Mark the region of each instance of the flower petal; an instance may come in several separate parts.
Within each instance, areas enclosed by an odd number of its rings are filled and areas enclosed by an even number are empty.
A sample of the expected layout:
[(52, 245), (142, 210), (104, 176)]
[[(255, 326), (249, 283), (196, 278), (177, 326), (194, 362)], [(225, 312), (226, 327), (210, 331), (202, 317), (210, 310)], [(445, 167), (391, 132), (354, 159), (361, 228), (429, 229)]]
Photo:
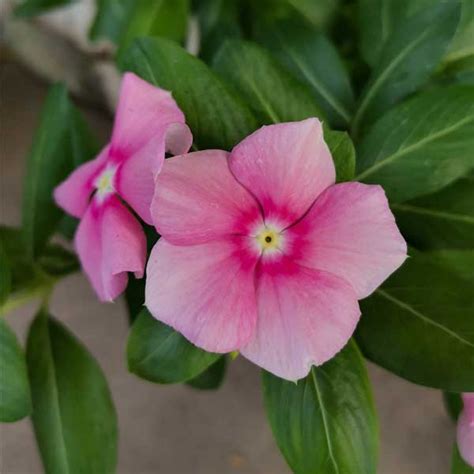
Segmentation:
[(156, 188), (151, 209), (153, 220), (158, 232), (175, 245), (186, 245), (203, 243), (232, 234), (248, 233), (251, 226), (258, 222), (262, 222), (257, 202), (233, 177), (228, 166), (228, 153), (217, 150), (208, 150), (167, 159), (156, 181)]
[(463, 411), (462, 411), (458, 420), (457, 431), (457, 440), (460, 454), (467, 464), (474, 467), (474, 393), (465, 393), (462, 395), (464, 406)]
[[(169, 127), (171, 136), (170, 141), (174, 151), (183, 152), (189, 149), (192, 139), (189, 129), (185, 124), (185, 117), (168, 91), (163, 90), (148, 83), (132, 73), (126, 73), (123, 78), (112, 136), (110, 156), (117, 161), (129, 158), (143, 147), (153, 138), (160, 137), (164, 143)], [(156, 157), (162, 159), (160, 155)]]
[(244, 238), (234, 237), (224, 241), (219, 241), (193, 246), (175, 246), (169, 243), (163, 238), (153, 248), (147, 267), (147, 272), (145, 304), (156, 318), (174, 328), (196, 345), (208, 351), (222, 353), (235, 350), (248, 341), (255, 327), (256, 309), (254, 279), (254, 268), (258, 257), (253, 257), (241, 247)]
[(344, 279), (352, 285), (359, 299), (364, 298), (370, 294), (392, 273), (403, 263), (407, 256), (407, 246), (397, 227), (383, 190), (380, 186), (353, 182), (334, 185), (326, 190), (318, 199), (304, 218), (294, 226), (284, 232), (292, 243), (294, 256), (299, 263), (312, 268), (329, 272)]
[(279, 377), (294, 381), (306, 376), (312, 365), (320, 365), (331, 358), (344, 347), (353, 333), (360, 315), (357, 299), (352, 287), (343, 280), (333, 275), (299, 266), (287, 259), (274, 265), (270, 270), (260, 267), (257, 280), (257, 303), (258, 313), (256, 330), (250, 343), (241, 349), (241, 354), (259, 366)]
[(298, 122), (284, 123), (263, 127), (245, 139), (232, 150), (230, 161), (231, 170), (238, 180), (259, 200), (264, 212), (265, 219), (274, 221), (284, 227), (292, 223), (303, 215), (322, 191), (335, 182), (335, 168), (328, 148), (324, 141), (321, 122), (313, 118)]
[(94, 199), (84, 215), (79, 225), (75, 238), (75, 245), (83, 268), (98, 296), (101, 301), (111, 301), (124, 291), (128, 278), (126, 272), (131, 271), (136, 273), (137, 277), (143, 276), (146, 254), (146, 240), (142, 229), (136, 220), (116, 197), (111, 196), (100, 206)]
[(116, 188), (117, 192), (147, 224), (152, 225), (153, 223), (150, 210), (155, 187), (155, 174), (160, 170), (164, 160), (164, 141), (159, 137), (151, 140), (122, 164), (118, 170), (116, 181)]
[(58, 206), (74, 217), (81, 218), (87, 209), (91, 195), (94, 189), (94, 180), (105, 164), (108, 156), (109, 147), (107, 145), (95, 159), (84, 163), (71, 173), (68, 178), (59, 185), (54, 191), (54, 198)]

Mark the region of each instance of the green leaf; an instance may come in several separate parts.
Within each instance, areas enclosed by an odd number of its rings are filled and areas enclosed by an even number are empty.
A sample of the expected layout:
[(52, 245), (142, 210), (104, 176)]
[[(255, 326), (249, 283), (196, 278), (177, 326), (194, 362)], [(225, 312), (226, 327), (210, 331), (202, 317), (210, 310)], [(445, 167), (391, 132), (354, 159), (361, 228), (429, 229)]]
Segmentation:
[(89, 38), (93, 41), (106, 38), (115, 44), (119, 43), (125, 31), (130, 18), (133, 14), (133, 10), (137, 0), (97, 0), (97, 12), (89, 32)]
[(24, 188), (23, 202), (22, 223), (28, 253), (33, 256), (38, 255), (44, 247), (50, 236), (55, 231), (60, 220), (64, 214), (55, 204), (53, 200), (53, 190), (72, 170), (85, 161), (92, 158), (97, 153), (97, 144), (92, 138), (83, 120), (68, 98), (66, 88), (62, 85), (56, 85), (51, 88), (42, 111), (39, 126), (28, 158), (26, 178)]
[(416, 247), (420, 249), (474, 249), (474, 175), (468, 175), (456, 181), (450, 185), (431, 195), (425, 196), (400, 204), (393, 204), (392, 209), (395, 214), (398, 226), (407, 240)]
[(435, 192), (469, 172), (474, 166), (474, 86), (452, 86), (426, 92), (395, 108), (378, 121), (363, 140), (358, 149), (358, 175), (355, 180), (382, 184), (391, 202), (399, 203), (423, 195)]
[(37, 441), (46, 473), (90, 473), (105, 474), (114, 472), (117, 458), (117, 419), (110, 392), (104, 374), (95, 360), (81, 343), (63, 326), (44, 312), (40, 312), (33, 322), (28, 336), (27, 349), (27, 359), (33, 402), (33, 413), (32, 418)]
[(354, 106), (354, 98), (349, 77), (337, 50), (327, 37), (301, 22), (286, 21), (284, 22), (277, 22), (266, 28), (261, 29), (259, 37), (263, 43), (295, 77), (310, 88), (316, 102), (324, 112), (332, 126), (347, 126), (350, 122)]
[(0, 314), (5, 313), (34, 297), (45, 296), (49, 293), (57, 279), (74, 272), (79, 269), (77, 258), (71, 253), (58, 245), (47, 245), (40, 257), (35, 261), (29, 256), (22, 232), (18, 229), (0, 226), (0, 244), (8, 258), (11, 275), (10, 289), (8, 299), (0, 305)]
[(181, 383), (198, 376), (221, 356), (220, 354), (209, 353), (193, 345), (179, 333), (170, 327), (153, 318), (147, 310), (143, 309), (136, 319), (130, 331), (127, 347), (128, 366), (130, 371), (140, 377), (153, 382), (166, 384), (171, 383)]
[(0, 308), (8, 298), (11, 290), (11, 282), (12, 278), (9, 259), (3, 244), (3, 239), (0, 239)]
[(440, 3), (431, 8), (423, 9), (399, 26), (388, 39), (381, 52), (380, 57), (368, 83), (363, 92), (353, 123), (353, 129), (354, 135), (359, 134), (360, 129), (369, 125), (385, 111), (398, 101), (419, 88), (429, 77), (440, 61), (448, 46), (456, 30), (460, 14), (460, 6), (457, 1)]
[(458, 449), (456, 443), (453, 448), (452, 463), (451, 470), (451, 474), (474, 474), (474, 468), (469, 466), (465, 462), (461, 457)]
[(241, 5), (239, 0), (201, 0), (198, 5), (197, 12), (197, 17), (199, 22), (201, 38), (200, 43), (199, 54), (206, 62), (210, 62), (221, 44), (227, 39), (232, 38), (240, 38), (242, 35), (242, 29), (240, 25), (240, 9)]
[(470, 57), (474, 57), (474, 2), (471, 0), (462, 0), (461, 18), (455, 36), (452, 41), (447, 55), (444, 59), (446, 63), (459, 61)]
[(80, 270), (80, 264), (75, 254), (56, 244), (50, 244), (45, 249), (39, 258), (38, 263), (43, 270), (49, 275), (56, 277), (60, 277), (65, 276)]
[(0, 241), (4, 251), (6, 253), (10, 267), (11, 277), (10, 290), (8, 299), (4, 301), (0, 309), (1, 314), (5, 313), (29, 299), (38, 296), (47, 295), (55, 280), (45, 273), (42, 269), (29, 255), (24, 241), (22, 232), (18, 229), (11, 228), (0, 226)]
[(385, 43), (395, 31), (399, 29), (407, 19), (422, 10), (432, 8), (437, 4), (445, 0), (358, 0), (358, 19), (360, 34), (360, 49), (362, 56), (367, 63), (372, 66), (376, 64)]
[(128, 48), (134, 39), (145, 36), (158, 36), (181, 42), (185, 37), (187, 26), (189, 10), (189, 0), (137, 0), (132, 11), (126, 28), (123, 35), (120, 40), (120, 48)]
[(35, 16), (40, 14), (45, 13), (52, 9), (69, 5), (75, 3), (76, 0), (25, 0), (16, 7), (14, 11), (15, 15), (23, 17), (28, 17)]
[(174, 98), (186, 116), (186, 121), (193, 133), (195, 142), (200, 149), (209, 148), (231, 149), (239, 141), (257, 128), (257, 123), (250, 111), (245, 105), (203, 62), (189, 54), (175, 43), (161, 38), (143, 38), (135, 41), (133, 45), (121, 60), (122, 69), (132, 71), (151, 83), (171, 91)]
[(9, 328), (3, 318), (0, 318), (0, 422), (13, 422), (28, 416), (31, 412), (31, 400), (27, 372), (26, 361), (21, 347), (17, 340), (15, 333)]
[(474, 250), (439, 250), (430, 253), (442, 265), (458, 275), (462, 278), (474, 285), (474, 267), (471, 262), (474, 262)]
[(378, 425), (370, 386), (364, 362), (355, 343), (350, 341), (348, 345), (330, 361), (319, 367), (313, 367), (307, 377), (295, 383), (281, 379), (265, 372), (263, 374), (263, 385), (264, 397), (267, 413), (274, 436), (286, 460), (295, 474), (370, 474), (376, 472), (378, 444)]
[(322, 118), (323, 114), (313, 99), (312, 95), (308, 88), (299, 82), (288, 72), (284, 69), (263, 49), (252, 43), (235, 40), (226, 42), (216, 55), (214, 59), (214, 69), (225, 79), (235, 87), (256, 115), (260, 122), (266, 124), (300, 120), (310, 117), (317, 117)]
[(354, 146), (350, 137), (347, 132), (332, 131), (328, 129), (324, 129), (324, 138), (329, 148), (335, 164), (336, 172), (336, 181), (338, 182), (351, 181), (354, 177), (355, 171), (356, 155)]
[(463, 407), (463, 402), (461, 397), (459, 393), (447, 392), (443, 392), (443, 400), (447, 411), (452, 419), (456, 421)]
[[(453, 266), (449, 267), (439, 260), (436, 253), (417, 253), (407, 260), (401, 269), (394, 274), (370, 297), (361, 301), (362, 317), (357, 329), (357, 339), (365, 355), (374, 362), (404, 378), (418, 384), (455, 392), (474, 391), (474, 320), (471, 316), (474, 310), (474, 294), (472, 290), (472, 283), (465, 278), (463, 267), (458, 273)], [(466, 252), (464, 256), (470, 266), (474, 268), (474, 253)], [(451, 265), (456, 262), (452, 258)]]
[(205, 390), (215, 390), (219, 388), (222, 384), (226, 373), (227, 363), (227, 356), (222, 356), (213, 363), (205, 370), (201, 374), (185, 383), (190, 386), (196, 389)]

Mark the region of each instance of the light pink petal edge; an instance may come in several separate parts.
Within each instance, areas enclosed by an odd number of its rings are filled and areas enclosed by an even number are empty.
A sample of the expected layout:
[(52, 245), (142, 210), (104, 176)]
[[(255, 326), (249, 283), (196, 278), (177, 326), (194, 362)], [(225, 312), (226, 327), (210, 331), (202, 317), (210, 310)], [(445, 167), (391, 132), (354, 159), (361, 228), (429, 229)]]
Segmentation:
[(244, 266), (239, 255), (239, 244), (231, 239), (192, 246), (173, 246), (162, 237), (153, 249), (147, 267), (145, 304), (154, 317), (177, 330), (198, 347), (211, 352), (224, 353), (236, 350), (248, 341), (255, 328), (256, 310), (254, 280), (254, 267), (257, 260), (248, 260)]
[(370, 294), (390, 275), (401, 266), (407, 256), (407, 245), (398, 229), (383, 189), (379, 186), (353, 182), (337, 184), (329, 188), (320, 196), (307, 214), (298, 224), (287, 230), (286, 234), (293, 245), (294, 256), (302, 265), (332, 273), (344, 279), (353, 286), (359, 299), (364, 298)]
[(306, 212), (320, 193), (335, 182), (335, 168), (329, 149), (324, 141), (322, 125), (318, 119), (312, 118), (298, 122), (283, 123), (263, 127), (246, 138), (231, 151), (230, 167), (237, 180), (245, 186), (259, 201), (263, 209), (265, 220), (283, 228), (293, 223)]
[(264, 266), (257, 279), (257, 305), (258, 311), (257, 326), (252, 340), (240, 350), (242, 355), (261, 367), (277, 376), (294, 382), (306, 376), (312, 365), (321, 365), (339, 352), (346, 344), (352, 335), (360, 316), (360, 311), (353, 288), (343, 280), (331, 274), (313, 270), (283, 261), (282, 268), (275, 268), (269, 272)]

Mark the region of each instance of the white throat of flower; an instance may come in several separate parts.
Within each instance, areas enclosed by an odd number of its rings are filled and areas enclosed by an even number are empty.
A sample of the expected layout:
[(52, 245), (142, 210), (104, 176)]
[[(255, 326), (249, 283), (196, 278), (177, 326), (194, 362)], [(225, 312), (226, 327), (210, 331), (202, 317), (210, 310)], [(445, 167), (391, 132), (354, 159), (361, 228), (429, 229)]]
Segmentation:
[(95, 181), (94, 184), (97, 190), (96, 194), (99, 200), (102, 201), (109, 195), (115, 192), (114, 181), (115, 181), (116, 167), (110, 166), (105, 168)]

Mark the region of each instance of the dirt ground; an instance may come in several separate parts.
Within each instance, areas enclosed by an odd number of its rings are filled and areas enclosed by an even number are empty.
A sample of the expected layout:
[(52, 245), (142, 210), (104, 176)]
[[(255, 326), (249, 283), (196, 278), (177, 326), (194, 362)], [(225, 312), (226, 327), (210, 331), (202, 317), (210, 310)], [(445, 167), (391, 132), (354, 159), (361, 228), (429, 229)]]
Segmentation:
[[(124, 351), (127, 333), (127, 319), (123, 303), (99, 305), (83, 275), (74, 275), (63, 281), (56, 290), (52, 302), (52, 313), (69, 327), (94, 355), (106, 373), (118, 411), (120, 431), (118, 473), (123, 474), (286, 474), (290, 472), (278, 451), (265, 418), (260, 391), (259, 370), (240, 357), (230, 366), (224, 386), (217, 392), (199, 392), (183, 386), (160, 386), (145, 382), (128, 373), (126, 369)], [(413, 385), (373, 365), (369, 365), (380, 421), (381, 441), (379, 474), (448, 474), (455, 429), (443, 409), (441, 393)], [(14, 64), (0, 64), (0, 223), (17, 226), (20, 221), (21, 195), (26, 153), (30, 145), (47, 86)], [(0, 473), (5, 474), (21, 473), (26, 474), (41, 473), (42, 469), (29, 420), (0, 426)], [(33, 304), (7, 316), (8, 321), (24, 342), (27, 328), (35, 308)], [(105, 139), (110, 127), (110, 119), (97, 111), (85, 110), (87, 117), (100, 137)]]

